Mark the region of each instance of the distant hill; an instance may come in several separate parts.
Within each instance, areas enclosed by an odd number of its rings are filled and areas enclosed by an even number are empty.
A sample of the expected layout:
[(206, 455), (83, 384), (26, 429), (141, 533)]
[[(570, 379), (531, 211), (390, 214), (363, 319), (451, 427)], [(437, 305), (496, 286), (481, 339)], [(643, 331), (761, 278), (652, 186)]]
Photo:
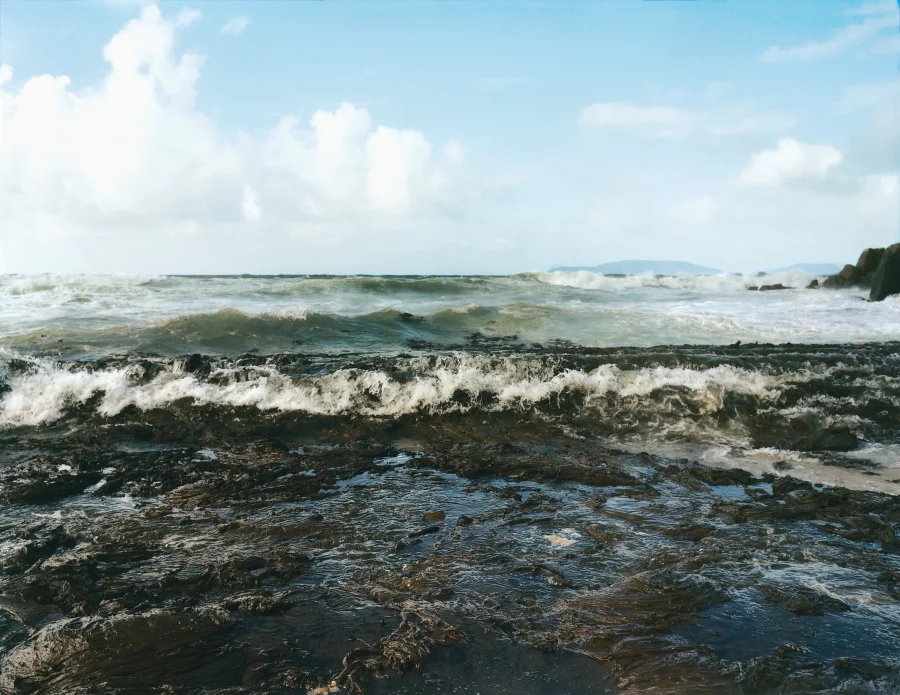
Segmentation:
[(799, 263), (791, 266), (779, 268), (774, 270), (765, 271), (769, 273), (777, 273), (788, 272), (794, 270), (801, 270), (807, 273), (817, 275), (831, 275), (840, 272), (842, 266), (826, 263), (822, 264), (810, 263)]
[(696, 275), (716, 275), (723, 274), (723, 271), (686, 262), (659, 260), (625, 260), (607, 263), (594, 266), (580, 266), (574, 267), (560, 266), (551, 267), (551, 271), (587, 271), (602, 274), (641, 275), (645, 274), (664, 275), (675, 275), (679, 273), (684, 273)]

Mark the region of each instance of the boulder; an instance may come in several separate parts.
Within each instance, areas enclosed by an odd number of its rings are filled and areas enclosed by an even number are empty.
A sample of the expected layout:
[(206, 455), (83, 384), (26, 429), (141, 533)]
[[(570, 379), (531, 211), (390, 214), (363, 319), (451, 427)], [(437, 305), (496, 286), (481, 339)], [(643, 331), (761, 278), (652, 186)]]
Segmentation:
[(838, 277), (848, 283), (855, 283), (859, 278), (859, 273), (855, 265), (846, 264), (842, 270), (838, 273)]
[(759, 291), (763, 291), (784, 290), (793, 289), (792, 287), (786, 286), (780, 283), (775, 283), (777, 284), (763, 285), (759, 287)]
[(885, 252), (885, 248), (866, 248), (861, 254), (856, 265), (856, 267), (860, 276), (864, 276), (876, 272)]
[(829, 276), (822, 282), (821, 287), (831, 289), (842, 289), (852, 286), (858, 282), (860, 278), (860, 274), (855, 266), (848, 264), (837, 274)]
[(806, 289), (816, 289), (818, 288), (820, 283), (819, 283), (818, 279), (813, 279), (806, 287)]
[(896, 294), (900, 294), (900, 244), (895, 244), (886, 248), (882, 256), (875, 275), (869, 298), (870, 301), (881, 301), (887, 297)]

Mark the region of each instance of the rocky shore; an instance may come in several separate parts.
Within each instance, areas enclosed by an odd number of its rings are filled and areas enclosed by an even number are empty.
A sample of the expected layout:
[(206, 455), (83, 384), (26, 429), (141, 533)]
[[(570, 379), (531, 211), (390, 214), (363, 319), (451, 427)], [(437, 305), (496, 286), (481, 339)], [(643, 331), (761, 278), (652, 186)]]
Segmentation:
[[(60, 419), (43, 426), (6, 429), (0, 440), (0, 694), (227, 695), (358, 693), (435, 695), (452, 692), (579, 695), (585, 692), (669, 695), (893, 693), (900, 691), (900, 506), (891, 493), (810, 483), (800, 454), (812, 451), (831, 470), (851, 470), (875, 482), (890, 470), (851, 455), (864, 443), (891, 437), (898, 412), (896, 346), (736, 346), (549, 354), (561, 368), (618, 360), (622, 367), (737, 366), (776, 373), (819, 362), (828, 369), (783, 386), (776, 402), (729, 391), (717, 406), (705, 405), (682, 386), (664, 388), (636, 426), (643, 430), (670, 410), (699, 425), (746, 430), (757, 445), (782, 451), (773, 473), (701, 465), (691, 460), (616, 449), (602, 438), (639, 407), (633, 395), (589, 407), (570, 391), (534, 407), (493, 411), (486, 392), (473, 397), (468, 412), (417, 412), (390, 418), (261, 411), (249, 406), (198, 405), (186, 398), (165, 406), (103, 415), (100, 397), (69, 407)], [(222, 379), (213, 361), (197, 355), (181, 365), (206, 380)], [(70, 365), (74, 377), (104, 365)]]

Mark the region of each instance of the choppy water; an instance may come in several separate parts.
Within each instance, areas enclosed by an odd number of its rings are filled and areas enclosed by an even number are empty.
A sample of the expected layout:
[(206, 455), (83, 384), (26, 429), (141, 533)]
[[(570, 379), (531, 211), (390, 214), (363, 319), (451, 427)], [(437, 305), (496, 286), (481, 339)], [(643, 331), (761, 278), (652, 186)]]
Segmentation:
[[(614, 277), (562, 272), (499, 277), (5, 277), (0, 280), (0, 693), (175, 692), (195, 695), (352, 692), (580, 694), (602, 692), (636, 695), (897, 693), (900, 686), (900, 300), (867, 303), (862, 291), (804, 290), (811, 276)], [(779, 282), (796, 289), (760, 293), (747, 287)]]
[(607, 277), (585, 272), (554, 272), (501, 277), (114, 277), (6, 276), (0, 279), (0, 345), (19, 350), (90, 355), (138, 351), (173, 356), (191, 352), (234, 354), (255, 349), (265, 353), (306, 350), (391, 352), (415, 347), (418, 340), (441, 348), (458, 344), (472, 333), (536, 343), (565, 340), (586, 346), (645, 346), (665, 344), (725, 344), (737, 341), (825, 343), (900, 339), (900, 300), (868, 304), (862, 291), (804, 291), (748, 292), (747, 287), (778, 282), (801, 289), (813, 278), (801, 272), (761, 278), (749, 276)]

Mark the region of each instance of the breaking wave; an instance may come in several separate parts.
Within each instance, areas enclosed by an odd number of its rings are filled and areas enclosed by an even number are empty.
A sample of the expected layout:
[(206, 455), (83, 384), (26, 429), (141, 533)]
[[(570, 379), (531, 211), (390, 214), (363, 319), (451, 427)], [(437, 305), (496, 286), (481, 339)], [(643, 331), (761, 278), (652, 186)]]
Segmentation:
[(803, 289), (814, 279), (822, 279), (823, 276), (812, 275), (800, 270), (769, 274), (762, 276), (743, 274), (700, 275), (682, 274), (671, 276), (645, 274), (641, 275), (605, 275), (587, 271), (557, 271), (531, 274), (534, 279), (545, 284), (589, 290), (619, 291), (641, 289), (665, 289), (696, 293), (720, 294), (730, 292), (742, 292), (752, 287), (777, 284), (797, 289)]
[[(270, 366), (213, 368), (205, 378), (184, 371), (183, 362), (171, 362), (149, 379), (147, 366), (135, 363), (112, 369), (74, 368), (39, 360), (31, 361), (23, 373), (7, 376), (7, 391), (0, 401), (0, 424), (7, 426), (36, 426), (62, 418), (67, 407), (85, 403), (99, 395), (96, 412), (105, 417), (115, 416), (131, 405), (141, 410), (159, 409), (185, 398), (203, 404), (325, 415), (354, 414), (377, 417), (394, 417), (417, 412), (443, 412), (527, 408), (572, 394), (580, 395), (583, 406), (590, 408), (610, 396), (637, 403), (676, 388), (689, 395), (693, 412), (710, 413), (722, 408), (726, 394), (742, 394), (765, 400), (777, 397), (781, 378), (726, 365), (703, 369), (662, 367), (626, 370), (608, 363), (591, 370), (560, 369), (544, 360), (463, 355), (402, 360), (389, 370), (341, 369), (321, 376), (289, 376)], [(676, 405), (663, 398), (654, 402), (653, 409), (661, 412)]]

